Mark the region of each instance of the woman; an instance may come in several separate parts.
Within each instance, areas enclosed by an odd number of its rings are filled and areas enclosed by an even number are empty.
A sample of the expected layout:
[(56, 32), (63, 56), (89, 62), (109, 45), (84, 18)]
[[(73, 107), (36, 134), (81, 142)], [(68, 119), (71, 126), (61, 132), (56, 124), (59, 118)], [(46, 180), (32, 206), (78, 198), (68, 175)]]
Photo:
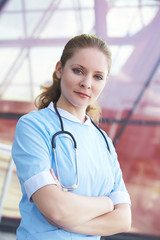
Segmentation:
[[(20, 210), (22, 218), (21, 223), (17, 231), (17, 240), (54, 239), (58, 240), (65, 239), (100, 239), (100, 236), (109, 235), (129, 230), (131, 223), (130, 199), (123, 181), (122, 175), (113, 144), (106, 134), (95, 127), (90, 117), (95, 121), (99, 116), (99, 110), (95, 105), (96, 100), (104, 88), (106, 84), (111, 65), (111, 56), (110, 51), (106, 43), (101, 39), (95, 36), (87, 35), (84, 34), (73, 38), (66, 44), (60, 60), (56, 65), (52, 85), (44, 88), (44, 92), (38, 97), (38, 111), (34, 111), (22, 117), (19, 121), (16, 128), (15, 139), (13, 144), (12, 153), (17, 169), (17, 173), (21, 184), (23, 197), (20, 203)], [(77, 147), (77, 163), (75, 154), (74, 147)], [(53, 154), (52, 147), (52, 143), (55, 149)], [(67, 133), (61, 132), (62, 130), (67, 131)], [(59, 131), (59, 135), (55, 134)], [(76, 141), (72, 138), (72, 134)]]

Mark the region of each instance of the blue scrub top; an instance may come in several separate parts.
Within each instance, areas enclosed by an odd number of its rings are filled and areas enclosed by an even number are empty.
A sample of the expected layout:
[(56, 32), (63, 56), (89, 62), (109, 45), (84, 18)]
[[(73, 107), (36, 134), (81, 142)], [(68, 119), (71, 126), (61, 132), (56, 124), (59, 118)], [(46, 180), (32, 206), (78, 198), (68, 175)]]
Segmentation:
[[(53, 108), (52, 101), (48, 107), (38, 111), (34, 111), (20, 118), (17, 124), (12, 150), (12, 156), (17, 168), (17, 174), (21, 185), (22, 193), (22, 198), (19, 206), (22, 219), (19, 227), (17, 231), (17, 240), (50, 240), (55, 239), (59, 240), (78, 239), (78, 240), (85, 239), (100, 239), (100, 236), (91, 236), (68, 232), (51, 225), (40, 212), (32, 200), (32, 194), (40, 188), (49, 184), (56, 184), (49, 171), (52, 167), (57, 176), (55, 162), (52, 149), (52, 137), (56, 132), (61, 130), (59, 119)], [(89, 116), (83, 125), (76, 117), (61, 109), (58, 109), (62, 118), (65, 130), (71, 132), (75, 138), (77, 143), (78, 159), (78, 165), (79, 183), (77, 188), (72, 192), (86, 196), (107, 196), (111, 198), (114, 205), (121, 203), (126, 203), (130, 204), (130, 198), (125, 186), (116, 153), (111, 140), (104, 132), (110, 147), (111, 153), (109, 153), (106, 144), (102, 135), (91, 122)], [(72, 185), (76, 182), (75, 159), (73, 144), (70, 137), (62, 134), (61, 136), (56, 138), (56, 153), (61, 181), (64, 185), (68, 186)]]

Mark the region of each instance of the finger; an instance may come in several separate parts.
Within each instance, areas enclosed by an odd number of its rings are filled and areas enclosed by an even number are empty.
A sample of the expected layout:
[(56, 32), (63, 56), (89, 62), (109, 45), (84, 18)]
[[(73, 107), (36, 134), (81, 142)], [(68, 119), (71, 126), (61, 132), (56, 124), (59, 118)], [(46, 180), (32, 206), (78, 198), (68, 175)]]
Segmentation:
[(56, 179), (56, 177), (52, 168), (51, 167), (50, 172), (51, 174), (54, 179)]
[(62, 189), (61, 185), (54, 173), (53, 169), (51, 167), (50, 172), (51, 174), (56, 183), (57, 186), (61, 191)]
[(50, 169), (50, 172), (55, 181), (58, 182), (58, 180), (54, 173), (53, 169)]

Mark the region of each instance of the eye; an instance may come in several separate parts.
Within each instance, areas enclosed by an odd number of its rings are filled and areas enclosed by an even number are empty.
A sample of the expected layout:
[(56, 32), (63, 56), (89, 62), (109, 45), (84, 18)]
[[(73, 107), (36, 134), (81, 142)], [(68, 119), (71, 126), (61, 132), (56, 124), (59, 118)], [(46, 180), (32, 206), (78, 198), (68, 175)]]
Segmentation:
[(83, 73), (80, 69), (76, 68), (74, 68), (73, 71), (74, 73), (79, 74), (83, 74)]
[(95, 78), (98, 80), (103, 80), (103, 76), (99, 75), (95, 75)]

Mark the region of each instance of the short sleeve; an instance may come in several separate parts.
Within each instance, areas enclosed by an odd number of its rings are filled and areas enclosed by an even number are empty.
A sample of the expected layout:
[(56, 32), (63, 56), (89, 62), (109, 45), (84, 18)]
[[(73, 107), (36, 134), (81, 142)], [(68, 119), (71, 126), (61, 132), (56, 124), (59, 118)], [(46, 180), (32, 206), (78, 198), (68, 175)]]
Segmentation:
[(111, 140), (111, 139), (108, 138), (111, 154), (114, 170), (114, 186), (111, 192), (108, 197), (111, 199), (114, 205), (122, 203), (126, 203), (131, 204), (130, 196), (129, 195), (124, 182), (123, 178), (122, 173), (115, 149)]
[(33, 193), (42, 187), (49, 184), (55, 184), (55, 182), (51, 175), (50, 171), (52, 159), (51, 145), (49, 132), (47, 130), (44, 123), (39, 119), (32, 116), (35, 115), (30, 113), (24, 116), (19, 120), (17, 124), (15, 133), (15, 137), (12, 148), (12, 156), (16, 166), (17, 170), (17, 174), (23, 189), (24, 188), (29, 200)]

